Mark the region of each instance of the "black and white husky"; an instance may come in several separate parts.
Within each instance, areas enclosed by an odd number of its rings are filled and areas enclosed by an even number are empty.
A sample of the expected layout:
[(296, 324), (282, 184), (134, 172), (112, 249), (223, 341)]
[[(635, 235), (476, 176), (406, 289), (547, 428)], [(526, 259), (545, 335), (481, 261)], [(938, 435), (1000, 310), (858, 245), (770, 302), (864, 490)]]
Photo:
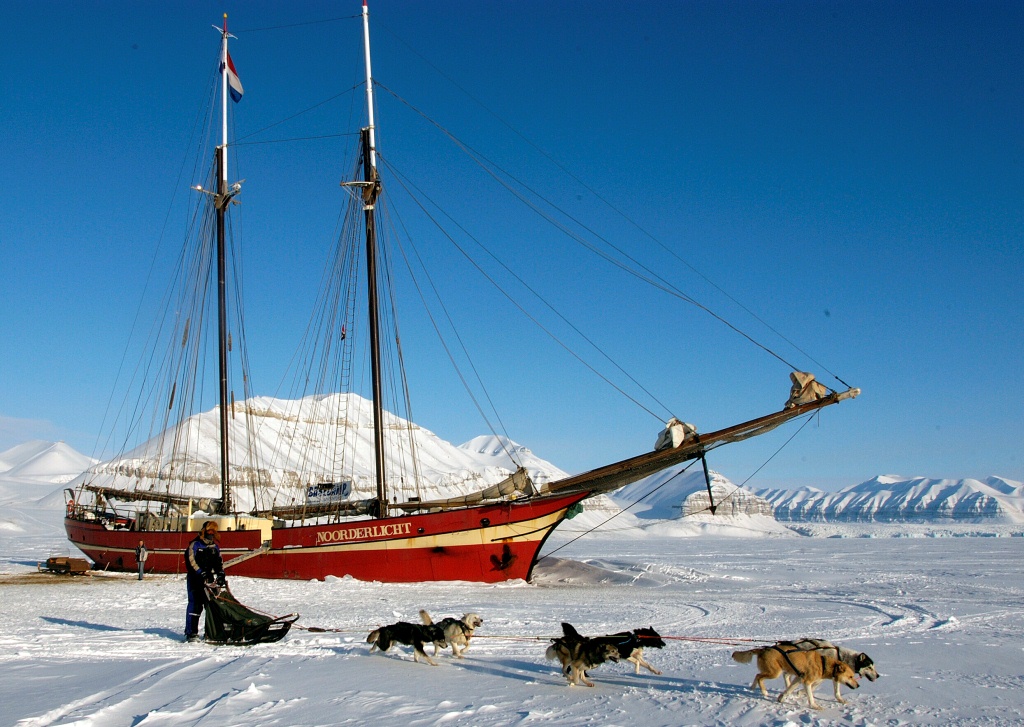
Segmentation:
[(615, 644), (585, 637), (579, 634), (571, 624), (562, 622), (563, 636), (552, 640), (552, 644), (546, 649), (546, 657), (551, 660), (560, 660), (563, 674), (571, 686), (581, 683), (590, 687), (595, 686), (587, 677), (587, 670), (594, 668), (608, 661), (619, 662), (619, 650)]
[(444, 632), (438, 626), (415, 624), (401, 621), (390, 625), (382, 626), (371, 632), (367, 638), (367, 643), (372, 644), (370, 653), (377, 649), (385, 653), (394, 643), (398, 643), (413, 647), (414, 661), (419, 661), (419, 656), (423, 656), (427, 663), (431, 665), (438, 665), (425, 652), (424, 647), (425, 643), (441, 643), (447, 646)]
[(644, 647), (655, 648), (664, 648), (667, 644), (651, 626), (650, 628), (640, 628), (627, 632), (623, 632), (590, 638), (591, 640), (614, 645), (618, 650), (620, 659), (633, 663), (635, 667), (635, 673), (639, 675), (641, 665), (656, 675), (661, 675), (660, 671), (643, 659), (643, 651)]

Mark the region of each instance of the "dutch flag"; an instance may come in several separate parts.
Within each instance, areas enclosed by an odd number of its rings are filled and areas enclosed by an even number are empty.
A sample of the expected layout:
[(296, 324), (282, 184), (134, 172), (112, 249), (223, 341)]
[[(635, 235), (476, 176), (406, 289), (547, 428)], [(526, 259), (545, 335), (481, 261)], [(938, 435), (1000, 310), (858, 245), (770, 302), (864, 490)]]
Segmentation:
[(227, 77), (230, 95), (233, 101), (237, 103), (241, 100), (243, 93), (243, 87), (238, 76), (229, 52), (227, 54)]

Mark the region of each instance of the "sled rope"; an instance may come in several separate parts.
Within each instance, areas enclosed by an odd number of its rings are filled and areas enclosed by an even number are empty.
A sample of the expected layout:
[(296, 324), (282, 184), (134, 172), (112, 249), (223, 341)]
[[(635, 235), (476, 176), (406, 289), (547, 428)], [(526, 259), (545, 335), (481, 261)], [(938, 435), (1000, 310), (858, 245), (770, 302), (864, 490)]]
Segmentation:
[[(661, 639), (683, 641), (723, 646), (737, 646), (755, 643), (771, 644), (775, 642), (771, 640), (739, 637), (716, 637), (659, 635)], [(516, 635), (474, 634), (472, 639), (518, 641), (533, 641), (544, 642), (551, 641), (562, 637), (550, 636)], [(378, 627), (359, 629), (330, 628), (315, 626), (302, 626), (296, 623), (293, 628), (313, 633), (365, 634)], [(641, 636), (636, 637), (642, 642), (645, 637)], [(646, 637), (651, 639), (655, 637)]]
[(677, 640), (706, 643), (725, 646), (734, 646), (745, 645), (751, 643), (773, 643), (763, 639), (759, 639), (736, 637), (701, 637), (679, 636), (667, 636), (663, 635), (659, 638), (670, 640)]
[[(659, 635), (660, 639), (694, 642), (725, 646), (736, 646), (754, 643), (773, 644), (774, 640), (737, 637), (712, 637)], [(366, 634), (379, 626), (373, 626), (369, 628), (355, 629), (332, 628), (316, 626), (305, 626), (295, 623), (293, 628), (313, 633)], [(472, 639), (491, 639), (515, 641), (552, 641), (561, 637), (525, 635), (511, 635), (473, 634)], [(253, 612), (276, 620), (284, 617), (277, 617), (250, 607)], [(639, 641), (656, 638), (651, 636), (638, 635)]]

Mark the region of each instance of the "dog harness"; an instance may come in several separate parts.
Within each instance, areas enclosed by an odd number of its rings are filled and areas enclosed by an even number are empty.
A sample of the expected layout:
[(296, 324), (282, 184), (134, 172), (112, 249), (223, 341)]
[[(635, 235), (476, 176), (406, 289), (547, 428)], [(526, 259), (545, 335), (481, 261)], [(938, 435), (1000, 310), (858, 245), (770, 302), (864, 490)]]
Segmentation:
[[(803, 672), (797, 668), (790, 658), (789, 653), (783, 649), (778, 645), (774, 645), (766, 648), (773, 650), (778, 651), (801, 680), (804, 678)], [(822, 667), (824, 672), (825, 665), (824, 656), (821, 656), (822, 660)]]
[(804, 639), (797, 642), (780, 642), (781, 645), (786, 645), (791, 644), (799, 648), (800, 644), (809, 644), (814, 648), (812, 650), (820, 652), (825, 651), (835, 651), (835, 657), (837, 661), (842, 661), (839, 647), (833, 644), (829, 646), (822, 646), (816, 645), (814, 641), (809, 639)]

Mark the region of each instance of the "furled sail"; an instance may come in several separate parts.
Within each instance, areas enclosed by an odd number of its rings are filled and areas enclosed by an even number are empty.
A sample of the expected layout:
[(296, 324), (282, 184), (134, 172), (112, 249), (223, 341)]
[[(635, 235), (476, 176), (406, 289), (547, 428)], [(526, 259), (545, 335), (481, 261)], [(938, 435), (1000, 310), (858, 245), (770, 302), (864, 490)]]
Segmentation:
[(418, 501), (391, 504), (391, 509), (400, 509), (408, 511), (417, 510), (466, 506), (503, 499), (516, 499), (537, 494), (533, 484), (525, 468), (520, 467), (517, 471), (504, 480), (474, 493), (456, 497), (422, 502)]

